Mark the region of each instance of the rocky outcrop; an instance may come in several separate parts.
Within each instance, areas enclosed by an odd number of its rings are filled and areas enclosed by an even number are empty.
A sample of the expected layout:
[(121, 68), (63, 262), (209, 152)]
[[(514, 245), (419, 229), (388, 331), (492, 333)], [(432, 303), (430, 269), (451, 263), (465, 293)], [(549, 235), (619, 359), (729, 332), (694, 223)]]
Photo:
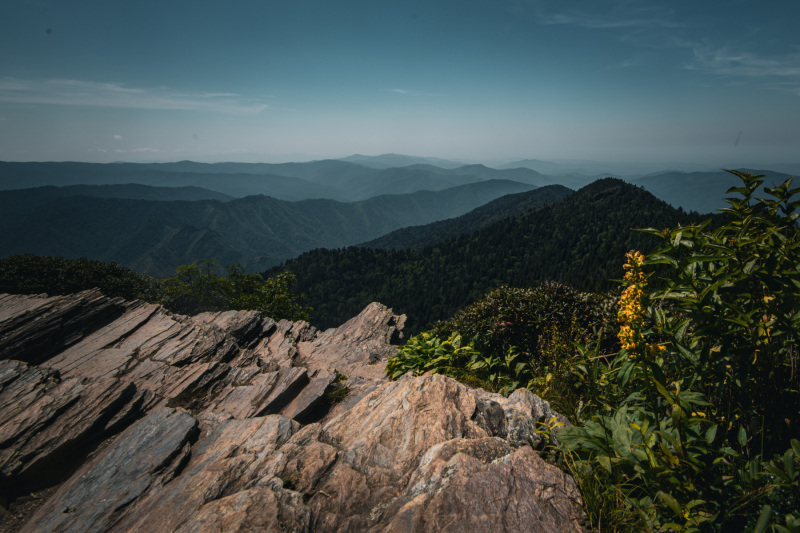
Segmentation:
[(384, 366), (402, 332), (404, 318), (375, 302), (343, 326), (320, 333), (304, 322), (273, 321), (254, 312), (205, 313), (194, 317), (176, 316), (153, 304), (108, 299), (93, 290), (66, 297), (0, 296), (0, 489), (7, 509), (0, 530), (21, 531), (581, 531), (579, 496), (568, 476), (541, 459), (531, 446), (540, 439), (536, 424), (560, 417), (529, 391), (518, 391), (508, 398), (467, 387), (441, 375), (406, 376), (393, 383), (384, 379)]

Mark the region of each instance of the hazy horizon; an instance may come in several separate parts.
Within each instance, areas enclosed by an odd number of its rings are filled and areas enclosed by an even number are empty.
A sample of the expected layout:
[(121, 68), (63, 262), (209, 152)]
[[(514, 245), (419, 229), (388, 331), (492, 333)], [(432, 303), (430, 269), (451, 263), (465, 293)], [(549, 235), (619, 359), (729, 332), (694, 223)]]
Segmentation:
[(238, 1), (223, 3), (201, 0), (188, 5), (147, 0), (125, 4), (85, 0), (61, 4), (47, 0), (7, 0), (0, 11), (0, 161), (160, 162), (185, 160), (286, 162), (393, 153), (493, 164), (530, 158), (548, 161), (586, 159), (610, 163), (678, 163), (712, 168), (797, 163), (800, 144), (800, 39), (795, 28), (800, 5), (786, 0), (765, 4), (753, 1), (679, 2), (622, 0), (562, 4), (537, 0), (389, 2), (303, 0), (285, 3)]

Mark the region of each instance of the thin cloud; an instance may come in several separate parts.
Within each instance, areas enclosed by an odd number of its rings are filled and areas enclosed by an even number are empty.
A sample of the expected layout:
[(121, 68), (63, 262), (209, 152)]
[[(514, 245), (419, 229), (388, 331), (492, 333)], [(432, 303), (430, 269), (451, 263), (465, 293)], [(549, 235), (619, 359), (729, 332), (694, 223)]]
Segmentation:
[[(112, 150), (116, 153), (154, 153), (161, 152), (161, 150), (156, 148), (146, 147), (142, 147), (136, 148), (130, 150), (122, 149), (118, 149)], [(95, 148), (96, 151), (104, 152), (108, 151), (103, 149)]]
[(687, 70), (706, 70), (719, 75), (762, 78), (766, 77), (797, 78), (800, 82), (800, 53), (789, 54), (781, 56), (771, 57), (758, 56), (752, 53), (735, 53), (725, 48), (711, 49), (704, 47), (694, 47), (694, 61), (686, 65)]
[(784, 91), (787, 91), (796, 95), (800, 97), (800, 82), (777, 82), (766, 84), (766, 87), (773, 89)]
[(0, 82), (0, 102), (9, 103), (122, 108), (139, 109), (202, 111), (238, 115), (254, 115), (269, 107), (260, 101), (244, 98), (235, 93), (214, 93), (208, 92), (190, 93), (173, 91), (167, 88), (147, 88), (129, 87), (119, 83), (100, 82), (64, 79), (34, 80), (23, 80), (12, 78), (2, 78)]
[(199, 96), (202, 98), (208, 98), (229, 97), (240, 97), (240, 95), (236, 93), (203, 93)]
[(595, 2), (586, 3), (579, 7), (562, 10), (547, 10), (542, 2), (535, 2), (538, 22), (544, 25), (568, 25), (596, 29), (631, 29), (654, 28), (674, 28), (683, 26), (674, 21), (674, 12), (670, 9), (657, 5), (640, 5), (633, 7), (630, 2), (620, 1), (610, 6), (605, 3), (599, 11)]
[(657, 17), (647, 18), (623, 18), (596, 16), (571, 12), (541, 16), (540, 22), (545, 25), (571, 25), (595, 29), (611, 29), (634, 28), (661, 27), (677, 27), (680, 26)]
[(41, 0), (17, 0), (16, 3), (24, 5), (28, 5), (33, 7), (44, 8), (53, 8), (54, 6), (52, 2)]
[(615, 69), (623, 69), (641, 66), (644, 62), (642, 58), (633, 58), (621, 62), (609, 65), (608, 68)]
[(687, 70), (702, 71), (732, 79), (732, 82), (756, 82), (765, 87), (794, 94), (800, 97), (800, 53), (794, 53), (777, 56), (768, 56), (760, 55), (750, 52), (734, 52), (727, 48), (714, 48), (695, 44), (692, 48), (694, 56), (694, 60), (684, 66)]
[(124, 138), (120, 135), (117, 134), (113, 135), (113, 137), (115, 140), (121, 140)]
[(398, 88), (393, 88), (395, 89), (389, 89), (386, 91), (398, 94), (407, 95), (412, 95), (417, 96), (421, 95), (425, 95), (428, 94), (420, 91), (417, 91)]

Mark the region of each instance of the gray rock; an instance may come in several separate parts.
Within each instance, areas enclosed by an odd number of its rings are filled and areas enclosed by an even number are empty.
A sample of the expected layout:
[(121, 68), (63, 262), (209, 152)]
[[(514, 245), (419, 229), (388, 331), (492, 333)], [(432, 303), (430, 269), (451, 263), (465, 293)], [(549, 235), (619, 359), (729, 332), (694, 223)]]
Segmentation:
[[(384, 377), (385, 360), (395, 354), (404, 319), (376, 302), (339, 328), (319, 333), (305, 322), (274, 321), (252, 312), (205, 313), (194, 317), (176, 316), (155, 305), (106, 299), (94, 292), (68, 297), (20, 297), (0, 295), (0, 333), (40, 366), (9, 359), (0, 362), (0, 498), (17, 516), (0, 517), (0, 529), (31, 531), (478, 531), (581, 531), (580, 498), (569, 476), (543, 461), (532, 448), (542, 423), (564, 419), (529, 391), (517, 391), (508, 398), (472, 389), (441, 375), (409, 376), (390, 383)], [(28, 491), (44, 487), (39, 508), (24, 514), (14, 501)], [(338, 404), (330, 405), (333, 386), (350, 393)], [(35, 355), (53, 334), (58, 342), (43, 356)], [(64, 336), (55, 324), (69, 324)]]
[(65, 296), (32, 298), (24, 296), (0, 294), (0, 359), (12, 359), (37, 364), (43, 362), (56, 353), (69, 346), (89, 333), (115, 319), (121, 314), (123, 308), (121, 299), (109, 299), (96, 290), (88, 290), (76, 294)]
[(57, 491), (23, 528), (23, 532), (49, 531), (54, 532), (97, 532), (108, 531), (124, 513), (125, 509), (140, 497), (160, 477), (168, 479), (180, 465), (184, 448), (196, 429), (196, 420), (185, 413), (171, 409), (163, 409), (155, 412), (132, 426), (122, 434), (102, 457), (82, 469)]
[(109, 437), (129, 424), (143, 413), (143, 407), (153, 395), (147, 391), (138, 391), (133, 384), (111, 378), (94, 381), (84, 378), (70, 378), (62, 380), (56, 371), (5, 361), (0, 364), (6, 370), (13, 365), (17, 370), (16, 379), (8, 380), (0, 391), (0, 472), (2, 476), (1, 490), (11, 497), (25, 490), (35, 490), (53, 483), (61, 476), (77, 467), (87, 452), (86, 446)]

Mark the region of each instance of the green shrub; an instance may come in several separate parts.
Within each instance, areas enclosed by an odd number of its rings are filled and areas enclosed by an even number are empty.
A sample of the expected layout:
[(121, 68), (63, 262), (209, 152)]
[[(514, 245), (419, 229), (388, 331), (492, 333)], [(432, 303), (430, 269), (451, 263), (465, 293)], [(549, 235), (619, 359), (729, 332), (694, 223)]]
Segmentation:
[(158, 298), (159, 281), (116, 264), (81, 258), (73, 259), (25, 254), (12, 256), (0, 260), (0, 292), (16, 294), (34, 294), (65, 295), (88, 289), (97, 288), (105, 295), (111, 297), (120, 297), (131, 300), (139, 298), (149, 301), (153, 301)]
[[(587, 386), (587, 378), (580, 364), (582, 360), (575, 346), (575, 341), (585, 341), (592, 335), (599, 335), (605, 350), (610, 351), (616, 346), (615, 296), (579, 292), (559, 282), (546, 282), (531, 288), (498, 287), (448, 320), (437, 322), (431, 331), (411, 339), (389, 373), (396, 378), (409, 369), (417, 372), (434, 371), (446, 374), (468, 384), (507, 394), (519, 387), (526, 387), (550, 401), (564, 413), (575, 413), (582, 408), (583, 387)], [(447, 346), (442, 339), (470, 339), (471, 358), (442, 358), (443, 354), (436, 351), (437, 347)]]
[(194, 314), (211, 311), (236, 310), (256, 310), (275, 320), (309, 320), (310, 308), (301, 304), (303, 297), (295, 295), (290, 291), (296, 280), (293, 274), (285, 272), (267, 279), (258, 274), (245, 274), (240, 265), (229, 265), (226, 278), (218, 274), (219, 267), (213, 259), (206, 259), (192, 264), (178, 267), (175, 275), (164, 280), (162, 284), (162, 294), (159, 302), (171, 311), (183, 314)]
[(484, 354), (503, 354), (513, 347), (525, 353), (533, 367), (541, 367), (548, 363), (549, 355), (541, 344), (553, 341), (552, 332), (568, 333), (567, 337), (574, 340), (585, 334), (601, 330), (608, 332), (604, 339), (610, 346), (614, 346), (614, 297), (579, 292), (562, 283), (546, 282), (532, 288), (514, 288), (503, 286), (496, 288), (474, 303), (460, 311), (449, 320), (436, 323), (433, 329), (435, 335), (442, 337), (456, 333), (473, 340), (474, 345)]
[(220, 268), (212, 258), (178, 267), (175, 275), (164, 280), (155, 279), (116, 264), (82, 258), (72, 259), (25, 254), (12, 256), (0, 260), (0, 293), (65, 295), (96, 287), (107, 296), (158, 303), (173, 312), (189, 315), (207, 311), (240, 310), (256, 310), (273, 319), (308, 320), (311, 309), (302, 304), (303, 297), (291, 293), (296, 280), (293, 274), (284, 272), (267, 279), (258, 274), (247, 274), (236, 264), (228, 266), (226, 278), (218, 274)]
[(467, 344), (462, 344), (462, 337), (456, 334), (444, 340), (429, 332), (425, 332), (410, 338), (401, 348), (398, 354), (388, 360), (386, 370), (388, 377), (395, 380), (407, 372), (421, 374), (427, 372), (443, 374), (460, 381), (471, 387), (482, 388), (488, 391), (507, 395), (527, 383), (531, 376), (530, 366), (520, 358), (520, 353), (515, 349), (511, 348), (501, 355), (486, 355)]
[[(743, 185), (728, 191), (740, 196), (728, 199), (728, 222), (710, 231), (706, 223), (667, 231), (647, 230), (664, 238), (664, 246), (646, 258), (630, 253), (619, 315), (622, 351), (600, 369), (606, 386), (593, 390), (590, 406), (573, 427), (562, 429), (558, 436), (577, 476), (593, 476), (610, 484), (624, 506), (639, 515), (640, 523), (633, 530), (645, 528), (658, 531), (800, 531), (797, 508), (800, 497), (800, 379), (797, 369), (800, 331), (800, 230), (797, 225), (800, 189), (790, 189), (791, 181), (765, 191), (771, 198), (754, 198), (764, 178), (734, 171)], [(648, 290), (647, 266), (666, 265), (666, 276), (659, 290)], [(596, 345), (583, 349), (585, 362), (598, 360)], [(610, 515), (593, 509), (590, 516)]]

